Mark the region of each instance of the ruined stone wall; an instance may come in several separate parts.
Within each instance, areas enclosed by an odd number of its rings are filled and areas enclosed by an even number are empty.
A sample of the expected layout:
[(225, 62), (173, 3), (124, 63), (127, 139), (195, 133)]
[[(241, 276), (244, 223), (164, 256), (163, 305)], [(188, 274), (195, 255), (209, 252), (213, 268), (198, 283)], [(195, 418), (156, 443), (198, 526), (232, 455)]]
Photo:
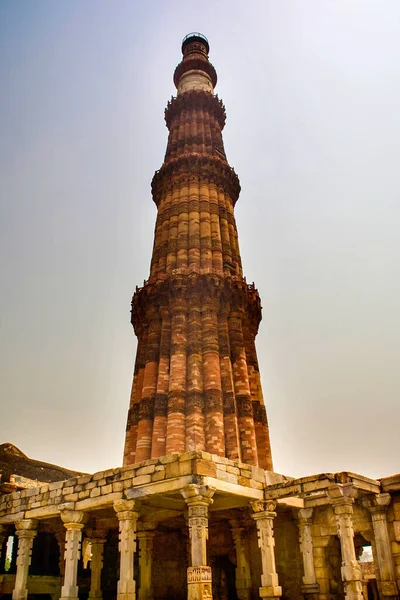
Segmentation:
[(188, 566), (187, 538), (184, 537), (181, 530), (169, 530), (157, 534), (154, 541), (154, 553), (153, 558), (154, 562), (153, 577), (153, 594), (154, 600), (185, 600), (186, 596), (186, 571)]
[(299, 547), (299, 534), (297, 524), (294, 518), (291, 509), (287, 511), (280, 511), (274, 522), (275, 547), (276, 567), (279, 579), (279, 583), (282, 587), (283, 593), (282, 600), (302, 600), (301, 584), (303, 573), (303, 565)]

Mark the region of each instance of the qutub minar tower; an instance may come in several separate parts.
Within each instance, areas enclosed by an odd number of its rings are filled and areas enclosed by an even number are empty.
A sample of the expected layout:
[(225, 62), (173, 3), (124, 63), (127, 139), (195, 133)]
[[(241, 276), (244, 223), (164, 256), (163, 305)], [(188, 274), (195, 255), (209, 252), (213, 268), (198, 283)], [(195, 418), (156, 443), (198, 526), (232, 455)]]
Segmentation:
[[(378, 480), (349, 472), (325, 473), (298, 478), (288, 477), (273, 472), (268, 428), (255, 347), (261, 312), (259, 293), (243, 277), (234, 212), (240, 189), (238, 177), (227, 162), (221, 134), (225, 121), (224, 106), (214, 94), (217, 76), (208, 58), (208, 41), (199, 33), (187, 35), (182, 44), (183, 59), (175, 71), (174, 79), (178, 92), (165, 109), (169, 136), (164, 163), (152, 180), (152, 194), (158, 209), (150, 276), (132, 299), (132, 320), (138, 344), (125, 441), (124, 466), (86, 475), (29, 459), (10, 443), (0, 445), (0, 595), (17, 600), (73, 600), (255, 600), (259, 598), (290, 600), (399, 600), (400, 568), (400, 474)], [(363, 564), (358, 560), (366, 546), (372, 549), (373, 561)]]
[(158, 210), (150, 275), (143, 288), (137, 289), (132, 302), (132, 321), (138, 340), (137, 353), (125, 444), (124, 465), (174, 453), (201, 450), (272, 470), (272, 462), (266, 412), (262, 394), (255, 344), (261, 313), (260, 299), (254, 285), (248, 285), (243, 276), (234, 211), (240, 190), (238, 177), (227, 161), (222, 136), (226, 116), (223, 104), (214, 93), (217, 80), (216, 71), (208, 59), (209, 44), (201, 34), (190, 34), (184, 40), (182, 46), (183, 60), (175, 69), (174, 80), (178, 93), (168, 104), (165, 114), (169, 135), (164, 163), (152, 180), (152, 195)]

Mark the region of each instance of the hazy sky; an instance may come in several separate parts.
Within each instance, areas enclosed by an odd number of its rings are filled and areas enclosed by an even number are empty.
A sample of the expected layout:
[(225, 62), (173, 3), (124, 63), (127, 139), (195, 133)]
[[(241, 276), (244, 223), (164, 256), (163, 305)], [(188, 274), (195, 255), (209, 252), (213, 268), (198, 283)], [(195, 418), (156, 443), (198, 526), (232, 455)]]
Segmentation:
[(121, 465), (136, 341), (130, 323), (131, 293), (148, 277), (156, 212), (150, 193), (151, 177), (162, 164), (167, 138), (163, 109), (175, 90), (171, 76), (181, 57), (180, 43), (186, 33), (199, 30), (210, 40), (210, 57), (220, 78), (216, 90), (226, 105), (225, 147), (229, 161), (239, 175), (242, 188), (236, 211), (243, 265), (248, 282), (255, 282), (262, 298), (263, 316), (257, 343), (276, 471), (298, 476), (325, 471), (350, 470), (377, 477), (400, 471), (399, 446), (400, 404), (400, 210), (399, 206), (400, 106), (400, 2), (396, 0), (249, 0), (204, 0), (200, 2), (107, 0), (1, 0), (0, 5), (0, 118), (1, 398), (0, 441), (11, 441), (31, 457), (88, 472)]

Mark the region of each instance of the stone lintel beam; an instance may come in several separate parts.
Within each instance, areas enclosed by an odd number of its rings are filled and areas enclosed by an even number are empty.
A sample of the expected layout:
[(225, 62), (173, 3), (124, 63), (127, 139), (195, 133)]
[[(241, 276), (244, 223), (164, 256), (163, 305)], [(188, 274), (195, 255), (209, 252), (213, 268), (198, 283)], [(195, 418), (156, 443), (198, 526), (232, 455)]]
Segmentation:
[(250, 500), (261, 500), (263, 497), (263, 490), (259, 490), (254, 488), (242, 486), (217, 479), (212, 477), (195, 475), (188, 475), (181, 477), (152, 483), (137, 487), (127, 489), (125, 493), (126, 497), (133, 500), (138, 499), (142, 499), (156, 495), (163, 494), (167, 495), (172, 494), (191, 484), (208, 486), (215, 489), (216, 493), (226, 494), (243, 498)]

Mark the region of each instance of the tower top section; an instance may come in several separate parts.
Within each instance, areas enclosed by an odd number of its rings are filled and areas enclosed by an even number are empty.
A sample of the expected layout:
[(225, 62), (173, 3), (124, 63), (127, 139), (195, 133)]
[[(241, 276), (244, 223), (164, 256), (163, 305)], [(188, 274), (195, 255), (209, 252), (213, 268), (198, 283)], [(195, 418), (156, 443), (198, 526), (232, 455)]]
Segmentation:
[(206, 91), (212, 94), (217, 82), (217, 75), (215, 69), (208, 59), (209, 45), (207, 38), (200, 33), (194, 32), (185, 36), (182, 43), (182, 49), (183, 59), (175, 69), (174, 78), (174, 82), (179, 94), (193, 89)]

